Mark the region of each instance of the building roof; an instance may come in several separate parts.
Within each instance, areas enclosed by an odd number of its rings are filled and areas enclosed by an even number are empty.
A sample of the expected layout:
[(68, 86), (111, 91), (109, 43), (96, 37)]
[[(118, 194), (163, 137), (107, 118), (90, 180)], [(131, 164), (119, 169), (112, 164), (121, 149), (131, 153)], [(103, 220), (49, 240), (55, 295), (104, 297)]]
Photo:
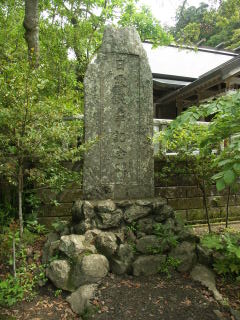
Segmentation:
[(207, 72), (197, 79), (190, 84), (183, 87), (163, 97), (161, 100), (162, 103), (166, 103), (173, 100), (177, 97), (183, 97), (184, 95), (188, 95), (192, 92), (196, 92), (196, 90), (202, 89), (207, 86), (214, 81), (222, 82), (231, 77), (240, 73), (240, 55), (237, 55), (237, 56), (226, 62), (218, 66)]
[(183, 78), (180, 80), (184, 81), (184, 78), (192, 78), (193, 80), (197, 79), (202, 75), (224, 63), (230, 60), (238, 54), (228, 51), (220, 50), (209, 48), (201, 47), (196, 50), (195, 48), (188, 47), (166, 46), (162, 46), (154, 49), (150, 43), (144, 43), (143, 45), (147, 53), (150, 65), (153, 75), (165, 75), (175, 77), (175, 76)]

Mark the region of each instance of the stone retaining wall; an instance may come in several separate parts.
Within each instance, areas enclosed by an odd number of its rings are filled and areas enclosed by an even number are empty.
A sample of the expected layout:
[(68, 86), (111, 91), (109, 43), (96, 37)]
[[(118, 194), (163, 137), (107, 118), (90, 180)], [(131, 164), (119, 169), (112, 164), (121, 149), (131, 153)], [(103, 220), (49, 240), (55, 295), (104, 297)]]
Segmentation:
[[(168, 204), (175, 210), (176, 214), (182, 217), (186, 222), (193, 223), (202, 223), (206, 222), (205, 217), (205, 213), (203, 207), (203, 200), (201, 190), (193, 184), (193, 180), (190, 175), (178, 174), (172, 174), (167, 181), (167, 182), (160, 179), (158, 173), (161, 172), (162, 164), (155, 160), (155, 196), (160, 196), (166, 198)], [(40, 220), (45, 224), (50, 225), (57, 218), (67, 220), (71, 218), (71, 210), (74, 200), (82, 198), (82, 190), (78, 188), (74, 187), (65, 190), (60, 193), (56, 193), (51, 190), (45, 189), (38, 192), (43, 204), (41, 207)], [(224, 221), (226, 212), (227, 196), (227, 189), (222, 192), (217, 192), (216, 187), (212, 186), (208, 193), (208, 202), (210, 218), (212, 222)], [(229, 216), (230, 220), (240, 220), (240, 189), (237, 193), (230, 196)], [(58, 202), (57, 207), (54, 203)]]
[[(193, 223), (205, 223), (205, 211), (203, 207), (203, 200), (201, 190), (195, 186), (176, 186), (172, 187), (155, 187), (155, 193), (157, 196), (161, 196), (167, 199), (167, 203), (174, 209), (176, 214), (182, 217), (185, 221)], [(211, 221), (216, 222), (225, 220), (226, 211), (227, 197), (227, 191), (221, 192), (222, 193), (217, 192), (216, 187), (212, 186), (208, 193), (207, 201), (209, 210), (209, 214)], [(229, 210), (229, 220), (240, 220), (240, 190), (238, 193), (230, 195)]]
[[(205, 213), (203, 207), (203, 201), (200, 189), (195, 186), (179, 186), (163, 187), (155, 186), (155, 195), (163, 197), (167, 199), (167, 204), (171, 206), (175, 211), (175, 213), (187, 222), (194, 223), (205, 223)], [(67, 189), (58, 195), (53, 192), (48, 190), (42, 190), (40, 195), (43, 202), (40, 214), (39, 214), (41, 222), (49, 225), (57, 218), (67, 220), (71, 218), (71, 209), (74, 201), (82, 197), (82, 193), (81, 189)], [(212, 222), (223, 221), (226, 213), (227, 191), (218, 193), (214, 185), (208, 193), (209, 214)], [(230, 220), (240, 220), (240, 191), (237, 193), (230, 196), (229, 216)], [(57, 206), (53, 204), (56, 199), (59, 203)]]

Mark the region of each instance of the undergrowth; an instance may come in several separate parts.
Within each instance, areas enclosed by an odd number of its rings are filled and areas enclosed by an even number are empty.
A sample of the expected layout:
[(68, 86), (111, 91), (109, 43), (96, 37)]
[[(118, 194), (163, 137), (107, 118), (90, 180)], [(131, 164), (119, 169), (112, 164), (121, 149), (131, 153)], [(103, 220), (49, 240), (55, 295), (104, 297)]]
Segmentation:
[(231, 229), (227, 229), (221, 233), (212, 233), (204, 236), (201, 241), (202, 245), (209, 249), (213, 251), (212, 255), (214, 261), (213, 266), (216, 272), (221, 275), (228, 276), (232, 277), (240, 281), (240, 232), (235, 232)]

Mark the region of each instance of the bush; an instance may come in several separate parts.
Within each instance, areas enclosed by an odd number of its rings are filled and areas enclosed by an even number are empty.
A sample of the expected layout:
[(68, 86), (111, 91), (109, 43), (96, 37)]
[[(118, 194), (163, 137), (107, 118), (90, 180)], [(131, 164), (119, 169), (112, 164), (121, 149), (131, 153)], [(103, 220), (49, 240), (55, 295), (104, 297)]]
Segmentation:
[[(35, 250), (35, 244), (41, 239), (38, 233), (42, 231), (42, 227), (38, 224), (30, 224), (31, 231), (25, 227), (22, 239), (20, 240), (18, 228), (18, 224), (13, 221), (9, 227), (5, 227), (0, 235), (0, 240), (1, 244), (0, 249), (0, 263), (2, 260), (2, 266), (0, 282), (0, 306), (11, 306), (24, 299), (30, 299), (35, 296), (35, 288), (39, 282), (44, 283), (46, 279), (45, 276), (45, 266), (41, 265), (40, 258), (41, 254), (39, 250)], [(15, 243), (15, 260), (13, 253), (13, 240)]]
[(213, 233), (205, 236), (201, 239), (202, 245), (210, 249), (214, 250), (213, 254), (214, 260), (213, 266), (216, 272), (219, 274), (230, 276), (240, 280), (240, 234), (238, 231), (237, 233), (227, 229), (224, 233), (218, 234)]

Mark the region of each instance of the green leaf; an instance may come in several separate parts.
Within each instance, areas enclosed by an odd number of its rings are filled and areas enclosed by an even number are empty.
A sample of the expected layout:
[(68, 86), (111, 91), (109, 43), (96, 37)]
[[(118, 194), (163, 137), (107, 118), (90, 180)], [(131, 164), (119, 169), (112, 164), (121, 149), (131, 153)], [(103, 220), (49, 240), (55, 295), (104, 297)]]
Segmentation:
[(240, 174), (240, 163), (235, 163), (233, 166), (233, 168), (237, 174)]
[(233, 171), (230, 169), (225, 172), (223, 177), (224, 181), (227, 185), (231, 185), (235, 180), (235, 175), (234, 171)]
[(223, 177), (224, 173), (225, 172), (220, 172), (216, 174), (212, 177), (213, 180), (217, 180)]
[(220, 191), (224, 190), (226, 186), (224, 180), (223, 179), (219, 179), (218, 181), (217, 179), (216, 186), (217, 190)]
[(233, 162), (233, 160), (231, 159), (226, 159), (221, 161), (217, 164), (220, 166), (226, 166), (224, 165), (229, 164)]

